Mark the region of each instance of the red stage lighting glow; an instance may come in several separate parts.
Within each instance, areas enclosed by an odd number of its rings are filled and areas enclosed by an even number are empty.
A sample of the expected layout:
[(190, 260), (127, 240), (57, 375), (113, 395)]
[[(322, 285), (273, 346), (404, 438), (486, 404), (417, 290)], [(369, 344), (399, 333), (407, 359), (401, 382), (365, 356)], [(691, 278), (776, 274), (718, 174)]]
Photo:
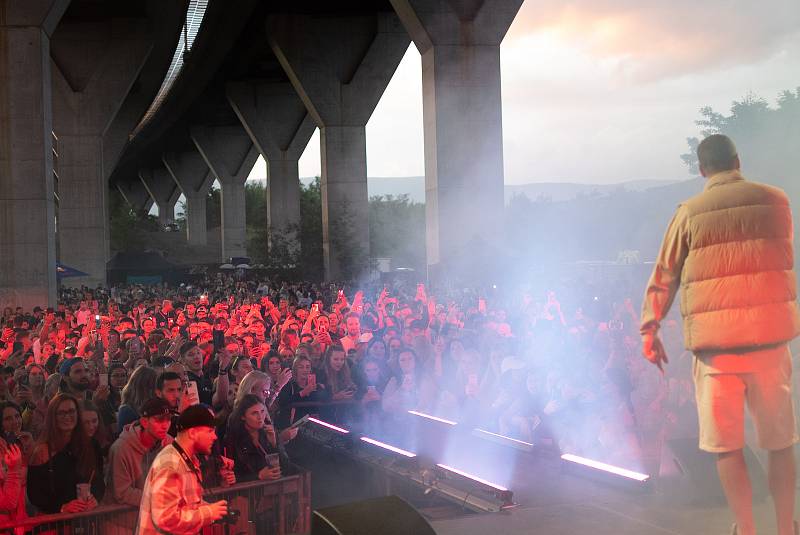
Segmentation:
[(645, 474), (607, 464), (602, 462), (584, 458), (570, 454), (564, 454), (560, 457), (564, 460), (620, 476), (641, 482), (645, 482), (649, 480), (650, 476)]
[(438, 417), (420, 412), (411, 410), (408, 411), (408, 413), (417, 416), (421, 417), (442, 423), (453, 426), (457, 425), (457, 422)]
[(348, 434), (349, 431), (313, 417), (309, 417), (307, 421), (312, 422), (327, 428), (338, 432), (344, 434)]
[(488, 486), (501, 491), (508, 491), (508, 489), (497, 484), (488, 481), (484, 479), (477, 476), (473, 475), (452, 467), (442, 464), (437, 464), (437, 466), (446, 470), (457, 474), (463, 477), (470, 479)]
[(396, 453), (409, 458), (413, 458), (416, 457), (416, 454), (402, 449), (382, 442), (376, 440), (368, 437), (361, 437), (361, 440), (368, 443)]

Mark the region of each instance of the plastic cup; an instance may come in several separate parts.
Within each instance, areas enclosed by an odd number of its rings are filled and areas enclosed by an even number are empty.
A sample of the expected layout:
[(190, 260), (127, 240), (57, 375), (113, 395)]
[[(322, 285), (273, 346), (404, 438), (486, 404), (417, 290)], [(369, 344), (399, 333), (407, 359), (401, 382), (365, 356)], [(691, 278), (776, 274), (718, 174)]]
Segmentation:
[(78, 483), (76, 486), (77, 498), (84, 501), (89, 501), (91, 494), (91, 488), (89, 483)]

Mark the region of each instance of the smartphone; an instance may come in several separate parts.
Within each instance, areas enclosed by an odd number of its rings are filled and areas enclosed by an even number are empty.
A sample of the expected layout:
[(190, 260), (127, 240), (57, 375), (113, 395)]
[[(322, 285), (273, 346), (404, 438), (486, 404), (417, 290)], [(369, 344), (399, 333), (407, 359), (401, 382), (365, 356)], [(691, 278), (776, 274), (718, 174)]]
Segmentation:
[(108, 381), (108, 374), (106, 373), (102, 373), (98, 375), (99, 381), (99, 386), (108, 386), (109, 382)]
[(308, 384), (309, 386), (314, 385), (316, 385), (316, 374), (312, 373), (311, 372), (308, 376)]
[(225, 330), (220, 330), (215, 329), (212, 331), (213, 343), (214, 351), (216, 352), (221, 350), (224, 346)]
[(291, 424), (289, 428), (290, 429), (298, 427), (304, 424), (309, 420), (310, 416), (308, 415), (304, 415), (304, 416), (300, 418)]
[(185, 390), (184, 395), (186, 395), (190, 405), (195, 405), (200, 403), (198, 388), (198, 384), (194, 381), (188, 381)]
[(339, 290), (338, 293), (338, 299), (341, 300), (344, 298), (344, 292), (343, 290)]
[(311, 307), (312, 312), (319, 312), (319, 304), (317, 303), (313, 303)]
[(99, 314), (97, 315), (95, 315), (95, 329), (98, 330), (100, 329), (101, 323), (101, 318)]

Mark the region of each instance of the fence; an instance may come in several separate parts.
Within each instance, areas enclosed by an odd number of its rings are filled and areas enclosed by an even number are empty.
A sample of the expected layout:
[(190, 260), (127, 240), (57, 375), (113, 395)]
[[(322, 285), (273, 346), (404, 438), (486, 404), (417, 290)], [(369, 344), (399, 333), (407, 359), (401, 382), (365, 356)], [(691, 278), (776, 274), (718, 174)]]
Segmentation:
[[(238, 511), (238, 518), (231, 524), (217, 523), (204, 529), (202, 535), (302, 535), (310, 533), (311, 503), (311, 472), (302, 472), (273, 481), (257, 481), (237, 484), (232, 486), (210, 489), (206, 492), (205, 501), (228, 500), (228, 509)], [(101, 506), (93, 510), (82, 513), (34, 516), (17, 522), (0, 522), (0, 534), (83, 535), (129, 535), (133, 532), (139, 513), (139, 509), (128, 506)]]

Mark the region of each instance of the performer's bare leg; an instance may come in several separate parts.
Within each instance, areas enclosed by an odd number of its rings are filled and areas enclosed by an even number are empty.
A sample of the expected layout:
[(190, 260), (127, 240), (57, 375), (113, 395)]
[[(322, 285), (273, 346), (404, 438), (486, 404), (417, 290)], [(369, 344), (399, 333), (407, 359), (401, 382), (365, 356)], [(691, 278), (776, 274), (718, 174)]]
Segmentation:
[(768, 475), (770, 490), (774, 503), (778, 535), (794, 535), (793, 524), (795, 497), (795, 469), (794, 447), (789, 447), (784, 449), (769, 452)]
[(752, 489), (742, 449), (718, 454), (717, 467), (721, 483), (727, 499), (728, 504), (735, 516), (737, 528), (737, 535), (754, 535), (756, 531), (753, 517), (752, 498)]

